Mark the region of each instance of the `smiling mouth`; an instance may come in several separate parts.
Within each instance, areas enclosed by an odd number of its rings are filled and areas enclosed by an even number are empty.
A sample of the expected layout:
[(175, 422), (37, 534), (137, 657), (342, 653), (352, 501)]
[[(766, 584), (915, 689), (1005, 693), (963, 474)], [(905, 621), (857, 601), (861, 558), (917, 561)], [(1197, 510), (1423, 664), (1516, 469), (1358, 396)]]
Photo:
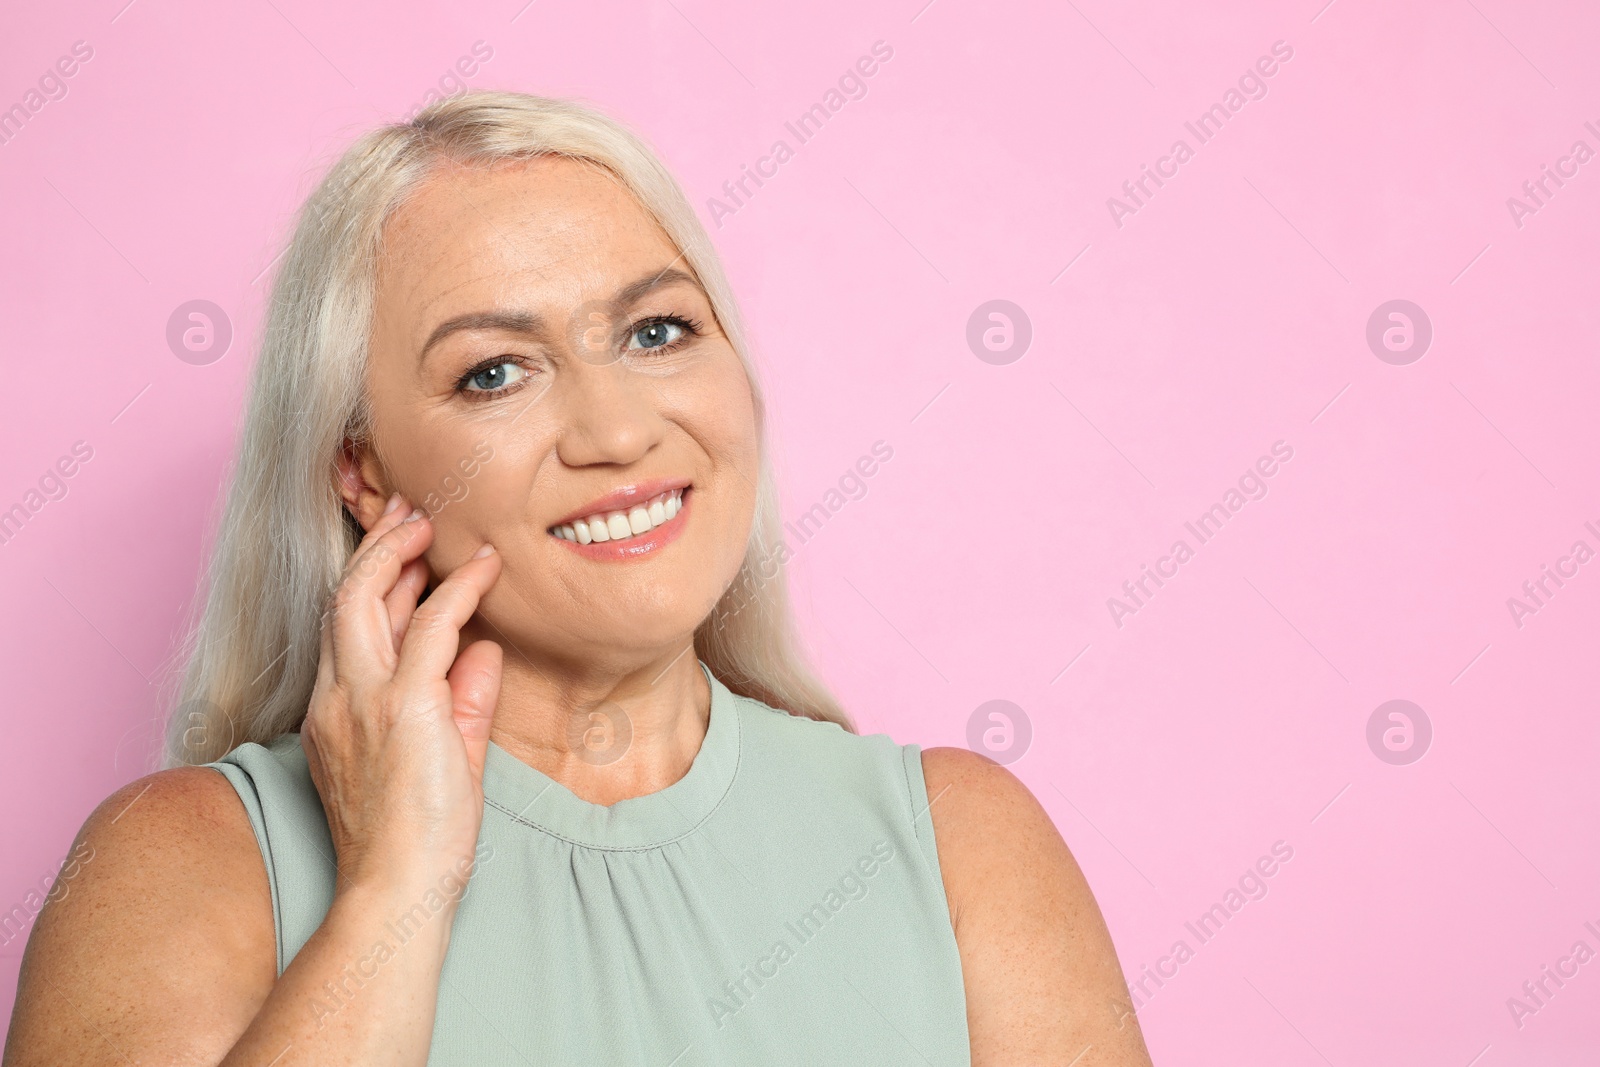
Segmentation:
[(548, 531), (551, 535), (580, 544), (611, 542), (624, 542), (647, 534), (672, 520), (682, 508), (684, 489), (675, 489), (660, 494), (624, 510), (605, 511), (571, 523), (552, 527)]

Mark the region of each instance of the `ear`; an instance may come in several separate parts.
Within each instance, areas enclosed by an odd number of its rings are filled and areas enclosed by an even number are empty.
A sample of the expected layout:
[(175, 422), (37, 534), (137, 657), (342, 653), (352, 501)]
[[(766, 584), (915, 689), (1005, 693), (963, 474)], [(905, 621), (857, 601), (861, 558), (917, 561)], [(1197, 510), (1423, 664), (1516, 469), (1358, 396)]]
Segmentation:
[(368, 444), (347, 438), (341, 444), (335, 466), (337, 489), (346, 508), (364, 530), (370, 529), (382, 514), (392, 492), (385, 472)]

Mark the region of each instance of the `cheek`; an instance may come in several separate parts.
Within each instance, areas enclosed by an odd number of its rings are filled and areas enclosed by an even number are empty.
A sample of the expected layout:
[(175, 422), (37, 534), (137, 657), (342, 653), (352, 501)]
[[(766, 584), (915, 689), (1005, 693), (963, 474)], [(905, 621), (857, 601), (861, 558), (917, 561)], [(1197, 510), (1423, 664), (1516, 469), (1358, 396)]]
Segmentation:
[(754, 470), (758, 457), (758, 442), (753, 398), (748, 381), (736, 357), (729, 355), (730, 366), (720, 366), (715, 377), (692, 400), (694, 422), (701, 428), (699, 433), (707, 450), (722, 460), (745, 470)]
[[(470, 478), (446, 458), (470, 453), (470, 442), (466, 453), (443, 452), (429, 464), (436, 472), (431, 492), (442, 507), (432, 515), (434, 538), (426, 556), (431, 571), (441, 578), (463, 563), (485, 542), (493, 544), (502, 555), (508, 576), (530, 557), (545, 533), (528, 514), (532, 465), (521, 442), (503, 435), (491, 438), (494, 452), (491, 460), (479, 464)], [(453, 499), (443, 489), (445, 482), (455, 491)], [(486, 439), (479, 435), (474, 442)]]
[[(521, 528), (526, 520), (533, 473), (537, 468), (540, 444), (517, 430), (476, 428), (466, 439), (452, 438), (441, 447), (433, 464), (438, 470), (438, 494), (449, 502), (438, 519), (442, 533), (445, 529), (479, 541), (505, 536)], [(488, 453), (487, 461), (476, 457)]]
[(509, 526), (507, 517), (522, 518), (518, 506), (527, 500), (527, 443), (518, 437), (483, 425), (431, 422), (423, 418), (412, 418), (402, 433), (393, 433), (383, 455), (397, 483), (413, 505), (424, 508), (434, 526), (434, 542), (428, 553), (430, 565), (438, 559), (458, 559), (471, 554), (483, 541), (505, 536)]
[(724, 499), (728, 577), (730, 581), (744, 558), (751, 526), (755, 516), (760, 453), (753, 398), (741, 367), (737, 374), (728, 376), (714, 398), (711, 409), (716, 442), (708, 442), (708, 449), (720, 466), (721, 493)]

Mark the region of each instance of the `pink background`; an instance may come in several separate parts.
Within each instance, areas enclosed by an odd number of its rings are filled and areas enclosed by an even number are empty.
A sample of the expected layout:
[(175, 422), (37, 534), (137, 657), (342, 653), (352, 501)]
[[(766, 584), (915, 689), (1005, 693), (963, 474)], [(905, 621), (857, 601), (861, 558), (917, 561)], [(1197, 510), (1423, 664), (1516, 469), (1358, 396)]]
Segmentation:
[[(273, 260), (309, 183), (359, 128), (406, 113), (479, 40), (494, 52), (467, 84), (587, 98), (632, 123), (657, 144), (699, 208), (757, 158), (878, 39), (894, 58), (714, 234), (743, 303), (774, 402), (786, 518), (798, 518), (880, 439), (895, 455), (798, 555), (791, 572), (817, 659), (864, 727), (928, 746), (963, 744), (976, 707), (1013, 700), (1032, 722), (1032, 746), (1012, 765), (1050, 812), (1095, 886), (1130, 979), (1184, 938), (1196, 953), (1140, 1010), (1157, 1063), (1508, 1065), (1590, 1063), (1600, 1042), (1600, 961), (1590, 962), (1519, 1029), (1505, 1002), (1600, 923), (1595, 777), (1600, 562), (1590, 562), (1519, 628), (1506, 601), (1600, 522), (1595, 301), (1600, 161), (1591, 161), (1518, 227), (1506, 202), (1600, 123), (1599, 13), (1583, 3), (1425, 2), (995, 5), (949, 0), (759, 6), (703, 0), (347, 5), (278, 0), (231, 5), (113, 0), (13, 7), (0, 46), (0, 107), (8, 107), (80, 39), (94, 55), (0, 152), (8, 383), (0, 402), (0, 510), (18, 502), (79, 439), (94, 455), (0, 552), (6, 743), (0, 747), (0, 909), (52, 874), (92, 806), (151, 765), (162, 680), (207, 546)], [(1170, 545), (1279, 439), (1294, 457), (1136, 613), (1115, 625), (1106, 602)], [(191, 299), (215, 300), (234, 322), (232, 350), (209, 366), (180, 362), (164, 340), (172, 310)], [(965, 341), (969, 315), (993, 298), (1014, 301), (1032, 321), (1032, 346), (1005, 366), (980, 361)], [(1435, 733), (1421, 761), (1390, 766), (1367, 746), (1367, 718), (1391, 698), (1423, 707)], [(1394, 298), (1422, 306), (1435, 335), (1420, 361), (1391, 366), (1366, 345), (1368, 316)], [(1294, 54), (1207, 145), (1184, 129), (1280, 39)], [(1207, 945), (1185, 929), (1280, 839), (1294, 855)], [(1182, 136), (1196, 154), (1119, 228), (1106, 202)], [(0, 949), (0, 1002), (10, 1005), (22, 938)]]

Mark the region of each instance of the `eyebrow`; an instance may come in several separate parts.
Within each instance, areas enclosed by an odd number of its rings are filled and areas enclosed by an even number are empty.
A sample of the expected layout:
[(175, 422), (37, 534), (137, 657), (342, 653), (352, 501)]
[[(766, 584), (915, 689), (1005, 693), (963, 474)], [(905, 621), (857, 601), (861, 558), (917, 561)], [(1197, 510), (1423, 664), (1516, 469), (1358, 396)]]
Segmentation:
[[(500, 330), (538, 338), (547, 333), (547, 324), (539, 315), (523, 310), (471, 312), (449, 319), (436, 326), (421, 349), (418, 359), (419, 366), (424, 362), (429, 351), (448, 336), (461, 331)], [(628, 306), (654, 290), (677, 284), (689, 284), (709, 300), (709, 296), (694, 275), (672, 266), (621, 287), (610, 300), (609, 305), (614, 310)]]

